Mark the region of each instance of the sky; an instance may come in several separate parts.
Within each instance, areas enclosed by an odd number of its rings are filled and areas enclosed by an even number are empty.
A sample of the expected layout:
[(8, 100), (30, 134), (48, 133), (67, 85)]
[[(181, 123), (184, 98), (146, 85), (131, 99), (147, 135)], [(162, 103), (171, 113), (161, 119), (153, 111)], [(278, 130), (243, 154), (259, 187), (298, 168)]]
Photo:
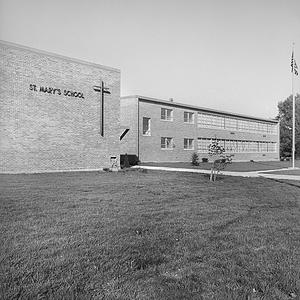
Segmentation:
[[(121, 96), (140, 95), (166, 100), (172, 98), (176, 102), (265, 118), (276, 118), (278, 102), (286, 99), (292, 92), (292, 80), (290, 63), (293, 42), (295, 46), (295, 58), (300, 69), (300, 0), (294, 0), (123, 0), (0, 0), (0, 39), (7, 41), (120, 69), (121, 73)], [(294, 79), (294, 91), (300, 93), (300, 75)]]

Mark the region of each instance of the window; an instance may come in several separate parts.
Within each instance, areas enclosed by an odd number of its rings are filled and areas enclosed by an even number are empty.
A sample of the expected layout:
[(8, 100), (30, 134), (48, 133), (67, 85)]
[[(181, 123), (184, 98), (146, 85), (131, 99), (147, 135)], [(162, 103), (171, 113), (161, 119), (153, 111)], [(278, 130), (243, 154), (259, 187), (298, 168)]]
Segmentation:
[(143, 117), (143, 135), (147, 136), (151, 136), (151, 132), (150, 121), (152, 119), (145, 117)]
[(198, 127), (200, 128), (225, 129), (239, 131), (259, 133), (263, 133), (276, 134), (277, 132), (277, 124), (270, 124), (266, 122), (262, 122), (251, 120), (241, 119), (243, 118), (225, 116), (214, 114), (202, 113), (198, 112)]
[(262, 152), (267, 152), (268, 148), (267, 150), (267, 143), (265, 142), (259, 142), (259, 151)]
[(184, 123), (188, 123), (193, 124), (194, 122), (194, 113), (190, 112), (184, 112)]
[(237, 119), (226, 117), (225, 120), (225, 128), (228, 129), (237, 130), (237, 123), (238, 125)]
[[(261, 142), (257, 141), (237, 140), (229, 140), (222, 139), (218, 140), (219, 145), (224, 147), (225, 149), (225, 153), (236, 153), (241, 152), (245, 153), (262, 152), (276, 152), (277, 150), (277, 144), (274, 142)], [(212, 139), (200, 138), (198, 138), (198, 152), (201, 153), (208, 153), (208, 148), (211, 143), (212, 143)]]
[(248, 145), (248, 141), (242, 141), (242, 145), (241, 152), (249, 152), (248, 147), (249, 143)]
[(277, 134), (277, 125), (275, 124), (268, 124), (267, 127), (267, 132), (271, 134)]
[(272, 142), (268, 142), (267, 145), (268, 143), (267, 147), (267, 151), (270, 152), (276, 152), (277, 144), (278, 143)]
[(249, 141), (249, 152), (258, 152), (258, 143), (253, 141)]
[(225, 123), (225, 118), (222, 116), (210, 114), (198, 113), (198, 127), (207, 128), (217, 128), (224, 129)]
[(184, 149), (187, 150), (194, 150), (194, 139), (184, 138)]
[(161, 137), (161, 149), (172, 150), (173, 150), (173, 138), (169, 137)]
[(209, 145), (212, 143), (212, 139), (205, 139), (199, 138), (198, 141), (198, 152), (201, 153), (208, 153), (209, 149)]
[(161, 120), (172, 121), (173, 121), (173, 110), (171, 109), (161, 108)]

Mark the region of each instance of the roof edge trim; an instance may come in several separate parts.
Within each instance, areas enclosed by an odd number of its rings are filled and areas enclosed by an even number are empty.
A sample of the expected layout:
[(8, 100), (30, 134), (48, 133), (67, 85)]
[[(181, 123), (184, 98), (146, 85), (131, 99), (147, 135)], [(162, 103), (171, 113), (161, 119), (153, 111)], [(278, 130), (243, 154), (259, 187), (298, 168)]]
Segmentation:
[(103, 65), (79, 59), (70, 57), (63, 55), (34, 48), (28, 46), (22, 45), (15, 43), (2, 40), (0, 40), (0, 44), (18, 49), (22, 49), (23, 50), (45, 55), (53, 57), (62, 59), (73, 62), (96, 67), (120, 73), (121, 71), (120, 69)]
[(127, 96), (121, 97), (121, 99), (136, 98), (140, 101), (149, 102), (166, 105), (179, 107), (196, 110), (200, 110), (209, 113), (221, 114), (229, 116), (233, 116), (242, 118), (268, 122), (275, 123), (279, 123), (279, 121), (275, 119), (269, 119), (263, 118), (247, 115), (236, 113), (218, 110), (203, 107), (186, 104), (177, 102), (171, 102), (171, 101), (154, 98), (137, 95), (133, 95), (131, 96)]

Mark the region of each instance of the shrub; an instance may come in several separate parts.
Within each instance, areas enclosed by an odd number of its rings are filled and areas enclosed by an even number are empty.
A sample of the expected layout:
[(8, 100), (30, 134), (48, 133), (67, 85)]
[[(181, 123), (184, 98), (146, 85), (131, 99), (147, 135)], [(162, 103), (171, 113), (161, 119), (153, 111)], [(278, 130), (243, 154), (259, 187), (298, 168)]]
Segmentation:
[[(120, 157), (120, 163), (122, 167), (122, 168), (127, 167), (125, 166), (125, 162), (127, 159), (129, 163), (129, 167), (131, 166), (138, 165), (140, 162), (137, 156), (132, 154), (121, 154)], [(126, 164), (127, 165), (127, 161)]]
[(192, 165), (197, 166), (199, 165), (199, 157), (197, 153), (195, 151), (192, 155), (192, 163), (191, 161)]
[(130, 166), (129, 159), (127, 153), (126, 153), (124, 157), (124, 168), (129, 168)]

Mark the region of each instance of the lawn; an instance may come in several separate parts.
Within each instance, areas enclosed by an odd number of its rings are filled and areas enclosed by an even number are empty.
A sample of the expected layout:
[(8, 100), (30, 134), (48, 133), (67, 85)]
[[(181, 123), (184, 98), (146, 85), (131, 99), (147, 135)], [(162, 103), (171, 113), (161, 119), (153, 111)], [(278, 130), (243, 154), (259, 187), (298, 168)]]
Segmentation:
[[(250, 162), (232, 162), (231, 164), (227, 165), (225, 170), (228, 171), (245, 172), (258, 171), (273, 170), (292, 167), (292, 163), (289, 161), (256, 161)], [(208, 162), (209, 163), (204, 163), (200, 162), (199, 166), (194, 166), (189, 162), (172, 162), (160, 163), (150, 162), (146, 163), (147, 162), (140, 164), (143, 166), (159, 166), (163, 167), (182, 168), (202, 169), (207, 170), (211, 170), (212, 163)], [(300, 160), (296, 160), (295, 165), (296, 167), (300, 167)]]
[(300, 295), (300, 214), (299, 210), (300, 192), (299, 187), (263, 178), (220, 177), (217, 182), (210, 182), (206, 175), (186, 173), (135, 170), (124, 172), (89, 172), (25, 175), (0, 175), (0, 218), (1, 238), (0, 253), (1, 260), (0, 299), (171, 299), (293, 299)]

